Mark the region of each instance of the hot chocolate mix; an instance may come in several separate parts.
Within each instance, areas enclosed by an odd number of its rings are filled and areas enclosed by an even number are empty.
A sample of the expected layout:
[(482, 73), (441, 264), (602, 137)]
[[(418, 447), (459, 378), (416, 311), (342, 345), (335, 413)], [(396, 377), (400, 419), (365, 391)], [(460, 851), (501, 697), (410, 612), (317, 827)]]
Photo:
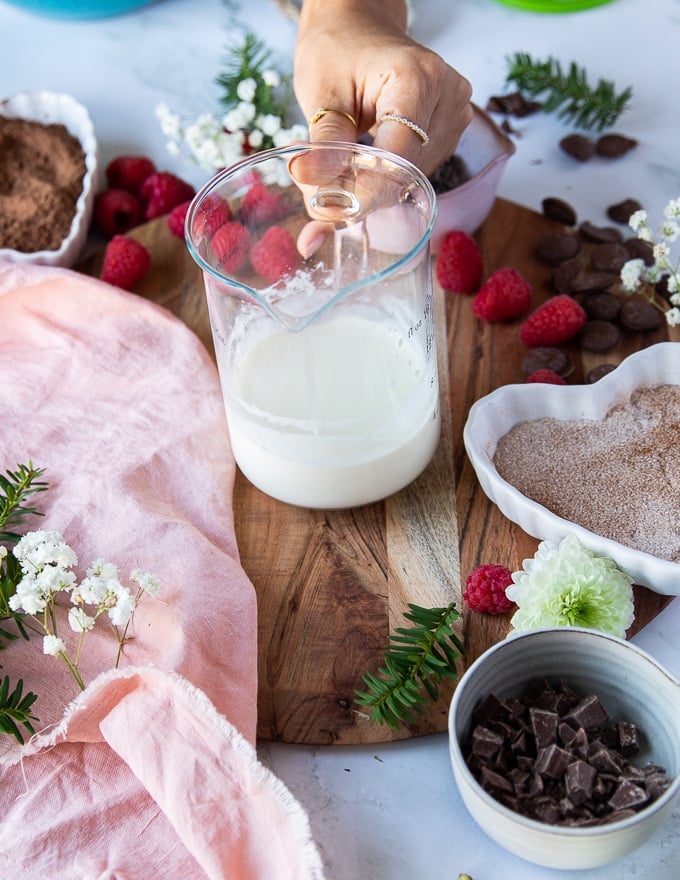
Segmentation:
[(84, 152), (78, 140), (62, 124), (44, 124), (34, 121), (0, 116), (0, 247), (26, 252), (58, 249), (70, 230), (83, 184), (86, 169)]
[(561, 517), (601, 536), (662, 559), (680, 564), (680, 385), (662, 385), (637, 389), (629, 400), (613, 407), (602, 421), (544, 418), (517, 424), (499, 441), (494, 460), (498, 473), (524, 495)]

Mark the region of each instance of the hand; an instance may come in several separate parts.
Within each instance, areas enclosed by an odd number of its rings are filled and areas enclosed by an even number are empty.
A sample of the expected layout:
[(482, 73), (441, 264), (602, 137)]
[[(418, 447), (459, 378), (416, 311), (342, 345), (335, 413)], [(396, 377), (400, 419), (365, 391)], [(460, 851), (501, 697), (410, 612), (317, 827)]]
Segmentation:
[[(357, 125), (341, 113), (327, 113), (310, 127), (310, 140), (315, 141), (356, 141), (362, 134), (370, 133), (375, 145), (409, 159), (427, 174), (432, 173), (454, 152), (460, 136), (472, 117), (470, 83), (435, 53), (412, 40), (406, 33), (406, 7), (403, 0), (303, 0), (295, 57), (294, 81), (296, 97), (308, 119), (320, 108), (331, 108), (351, 114)], [(380, 121), (385, 114), (394, 114), (410, 120), (427, 133), (430, 142), (425, 146), (420, 135), (402, 123), (391, 120)]]

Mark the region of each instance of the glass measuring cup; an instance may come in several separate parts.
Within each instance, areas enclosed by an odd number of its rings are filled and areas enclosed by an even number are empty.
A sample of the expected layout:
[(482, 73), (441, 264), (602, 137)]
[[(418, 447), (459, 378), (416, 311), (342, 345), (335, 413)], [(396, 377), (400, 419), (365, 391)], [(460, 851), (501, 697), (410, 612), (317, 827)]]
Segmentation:
[(295, 506), (326, 509), (350, 507), (381, 500), (412, 482), (428, 464), (439, 441), (440, 419), (429, 241), (436, 217), (436, 198), (427, 177), (407, 161), (373, 147), (341, 143), (301, 145), (257, 153), (218, 174), (194, 197), (186, 218), (186, 238), (189, 251), (203, 273), (214, 344), (233, 453), (242, 473), (264, 493)]

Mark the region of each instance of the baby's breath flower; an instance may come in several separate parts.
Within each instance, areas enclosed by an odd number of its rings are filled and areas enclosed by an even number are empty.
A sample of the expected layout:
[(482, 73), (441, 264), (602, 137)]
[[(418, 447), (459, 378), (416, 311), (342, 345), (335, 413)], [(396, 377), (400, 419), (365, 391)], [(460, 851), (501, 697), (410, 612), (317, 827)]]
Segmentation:
[(137, 568), (130, 573), (130, 580), (138, 584), (141, 588), (143, 590), (153, 596), (158, 595), (160, 588), (160, 581), (155, 575)]
[(255, 79), (249, 76), (248, 78), (241, 80), (237, 86), (236, 92), (242, 102), (252, 102), (256, 94), (257, 84)]
[(628, 293), (642, 293), (650, 303), (664, 312), (667, 324), (675, 327), (680, 323), (679, 304), (671, 300), (672, 308), (656, 294), (655, 285), (660, 281), (664, 280), (669, 294), (674, 294), (680, 290), (680, 259), (673, 263), (671, 256), (671, 243), (677, 240), (680, 235), (680, 197), (669, 201), (664, 210), (665, 221), (660, 226), (656, 235), (649, 224), (647, 212), (643, 210), (633, 212), (628, 223), (640, 239), (652, 245), (652, 262), (649, 266), (639, 259), (628, 260), (621, 269), (620, 274), (622, 291)]
[(73, 607), (69, 610), (68, 617), (68, 622), (70, 627), (74, 632), (83, 633), (90, 630), (95, 624), (95, 619), (87, 614), (82, 608), (77, 607)]
[(513, 584), (506, 589), (506, 596), (516, 603), (518, 608), (511, 621), (515, 633), (546, 627), (582, 627), (609, 633), (622, 638), (634, 619), (632, 578), (620, 570), (611, 558), (597, 555), (583, 546), (575, 535), (568, 535), (558, 545), (545, 541), (541, 543), (534, 557), (524, 562), (523, 571), (512, 574)]
[(135, 599), (127, 589), (123, 588), (116, 597), (116, 602), (108, 611), (109, 618), (113, 626), (124, 626), (129, 623), (135, 608)]
[(266, 85), (271, 88), (278, 88), (281, 84), (281, 77), (279, 73), (275, 70), (271, 69), (267, 69), (262, 71), (262, 79), (265, 84)]
[(43, 637), (43, 654), (55, 656), (66, 651), (66, 647), (64, 642), (60, 637), (49, 634)]

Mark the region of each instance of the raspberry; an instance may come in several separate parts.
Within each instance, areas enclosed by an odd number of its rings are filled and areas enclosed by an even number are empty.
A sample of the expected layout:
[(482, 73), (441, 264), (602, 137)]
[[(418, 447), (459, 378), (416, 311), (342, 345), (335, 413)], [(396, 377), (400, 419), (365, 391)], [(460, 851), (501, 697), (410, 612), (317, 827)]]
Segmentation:
[(231, 210), (228, 202), (218, 197), (211, 196), (202, 201), (197, 211), (194, 215), (192, 229), (192, 234), (195, 239), (199, 239), (204, 236), (210, 240), (219, 227), (231, 220)]
[(117, 234), (123, 234), (141, 223), (143, 218), (143, 211), (141, 203), (137, 197), (122, 189), (109, 189), (96, 194), (93, 210), (93, 222), (96, 229), (101, 235), (108, 239)]
[(466, 581), (466, 588), (463, 594), (463, 599), (471, 610), (492, 614), (502, 614), (512, 609), (515, 603), (508, 599), (505, 593), (506, 588), (512, 583), (512, 575), (509, 569), (501, 565), (495, 564), (481, 564), (468, 577)]
[(587, 314), (580, 304), (567, 294), (560, 294), (550, 298), (542, 304), (527, 317), (520, 328), (520, 336), (523, 343), (530, 347), (555, 345), (572, 338), (581, 330), (587, 319)]
[(142, 278), (149, 269), (151, 262), (150, 254), (144, 246), (134, 239), (121, 235), (115, 235), (105, 249), (102, 270), (100, 276), (101, 280), (130, 291)]
[(285, 204), (281, 195), (270, 192), (266, 186), (260, 181), (256, 181), (249, 189), (244, 197), (239, 210), (239, 219), (244, 223), (253, 227), (282, 218), (285, 212)]
[(566, 381), (559, 375), (552, 370), (547, 368), (540, 368), (529, 374), (526, 380), (529, 383), (545, 383), (557, 385), (567, 385)]
[(168, 228), (173, 235), (184, 240), (184, 229), (186, 216), (191, 200), (188, 200), (174, 207), (167, 217)]
[(191, 199), (195, 194), (195, 190), (190, 184), (169, 172), (154, 172), (146, 178), (141, 187), (140, 194), (144, 208), (144, 219), (150, 220), (168, 213), (175, 207), (183, 202)]
[(135, 195), (139, 195), (143, 183), (156, 169), (154, 163), (148, 158), (141, 156), (121, 156), (112, 160), (106, 168), (105, 174), (108, 187), (114, 189), (122, 189)]
[(465, 232), (458, 230), (454, 230), (447, 233), (442, 240), (436, 262), (436, 274), (438, 282), (443, 289), (452, 292), (470, 294), (478, 290), (483, 274), (483, 264), (480, 252), (474, 239)]
[(240, 269), (246, 260), (251, 239), (249, 231), (240, 223), (236, 221), (229, 221), (221, 226), (212, 237), (211, 246), (218, 267), (225, 272), (234, 272)]
[(271, 283), (278, 281), (282, 276), (293, 273), (299, 264), (299, 256), (295, 241), (290, 233), (280, 226), (271, 226), (253, 246), (250, 251), (250, 261), (256, 272)]
[(472, 307), (473, 313), (478, 317), (489, 322), (509, 320), (518, 316), (529, 309), (531, 304), (531, 286), (518, 271), (510, 268), (501, 268), (490, 275), (475, 296)]

